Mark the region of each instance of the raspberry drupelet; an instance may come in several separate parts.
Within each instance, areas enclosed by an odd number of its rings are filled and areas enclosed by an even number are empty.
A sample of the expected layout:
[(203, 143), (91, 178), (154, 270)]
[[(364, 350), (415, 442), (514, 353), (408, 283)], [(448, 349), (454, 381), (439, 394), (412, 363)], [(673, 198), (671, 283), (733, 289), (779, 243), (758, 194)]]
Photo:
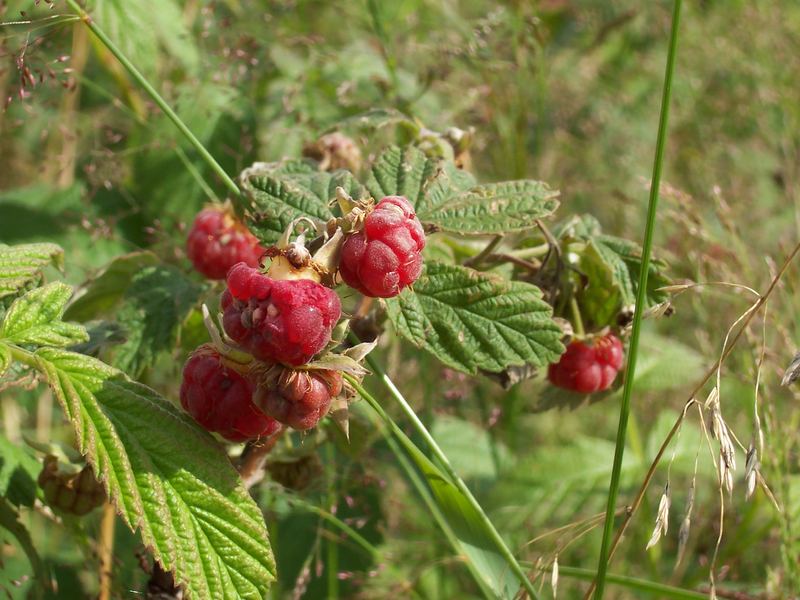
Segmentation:
[(548, 374), (548, 379), (554, 386), (581, 393), (592, 393), (606, 390), (611, 386), (623, 364), (624, 356), (622, 344), (618, 338), (611, 333), (596, 339), (591, 346), (582, 341), (574, 341), (570, 343), (558, 363), (549, 365)]
[(346, 284), (367, 296), (388, 298), (395, 296), (419, 277), (423, 264), (422, 251), (425, 246), (425, 234), (412, 206), (406, 198), (399, 196), (389, 196), (382, 199), (366, 217), (363, 230), (350, 234), (343, 245), (339, 267), (341, 276)]
[(202, 210), (196, 217), (187, 239), (187, 254), (197, 271), (210, 279), (219, 280), (225, 279), (227, 272), (233, 265), (242, 262), (252, 267), (258, 267), (260, 258), (265, 251), (255, 236), (226, 209), (213, 207)]
[(232, 368), (225, 365), (220, 354), (210, 346), (201, 346), (189, 359), (184, 368), (180, 396), (182, 406), (202, 427), (209, 431), (214, 432), (231, 441), (236, 442), (272, 435), (280, 429), (280, 424), (257, 407), (253, 401), (255, 386), (250, 380)]
[(285, 369), (272, 384), (259, 388), (256, 393), (256, 402), (265, 412), (277, 420), (297, 430), (307, 430), (313, 428), (327, 413), (333, 399), (342, 392), (342, 377), (340, 372), (327, 370), (304, 371)]
[(231, 339), (262, 361), (276, 361), (287, 365), (298, 366), (307, 363), (327, 345), (331, 338), (331, 333), (341, 315), (341, 306), (339, 298), (334, 291), (314, 281), (305, 279), (293, 280), (275, 280), (240, 262), (231, 269), (227, 278), (227, 290), (222, 294), (223, 327)]

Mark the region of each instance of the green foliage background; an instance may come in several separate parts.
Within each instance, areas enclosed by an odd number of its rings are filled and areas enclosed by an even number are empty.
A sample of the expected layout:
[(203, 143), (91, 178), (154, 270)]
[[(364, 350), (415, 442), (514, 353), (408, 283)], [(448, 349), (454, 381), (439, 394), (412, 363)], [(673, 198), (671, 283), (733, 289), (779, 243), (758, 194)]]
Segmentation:
[[(638, 240), (652, 159), (670, 10), (670, 2), (550, 0), (535, 3), (407, 0), (395, 2), (96, 0), (88, 6), (101, 25), (153, 82), (230, 174), (252, 163), (299, 155), (304, 144), (339, 123), (362, 143), (366, 155), (397, 137), (391, 125), (367, 134), (358, 116), (377, 107), (411, 113), (432, 129), (476, 127), (472, 169), (486, 182), (533, 177), (561, 190), (559, 214), (591, 212), (609, 234)], [(226, 190), (100, 45), (73, 40), (74, 23), (61, 23), (32, 31), (4, 26), (0, 97), (13, 99), (0, 118), (0, 243), (56, 242), (67, 251), (66, 281), (79, 286), (116, 258), (110, 294), (83, 310), (116, 315), (118, 330), (96, 322), (88, 343), (174, 400), (182, 360), (204, 335), (197, 311), (180, 294), (206, 294), (182, 254), (183, 229), (209, 196), (223, 197)], [(799, 237), (800, 115), (795, 77), (800, 70), (800, 7), (779, 0), (686, 2), (682, 25), (656, 255), (670, 264), (671, 275), (701, 281), (733, 281), (764, 290), (774, 268)], [(541, 381), (526, 382), (504, 393), (495, 383), (450, 372), (398, 339), (380, 350), (381, 358), (513, 548), (530, 563), (557, 550), (560, 564), (594, 568), (599, 538), (595, 529), (571, 544), (575, 529), (529, 543), (545, 531), (591, 517), (603, 509), (613, 452), (615, 396), (574, 412), (534, 410), (543, 403)], [(390, 450), (361, 409), (355, 411), (349, 445), (331, 429), (320, 451), (323, 476), (300, 494), (268, 482), (260, 499), (270, 530), (280, 577), (274, 595), (285, 598), (306, 585), (305, 597), (479, 597), (480, 592), (395, 464)], [(779, 595), (800, 587), (800, 537), (791, 524), (798, 511), (797, 419), (793, 394), (776, 386), (797, 342), (797, 269), (793, 268), (769, 309), (767, 361), (763, 372), (766, 435), (765, 475), (785, 512), (780, 518), (763, 493), (747, 504), (739, 487), (727, 517), (719, 564), (728, 566), (725, 589)], [(744, 297), (721, 288), (681, 295), (675, 316), (647, 325), (621, 490), (623, 500), (634, 491), (694, 382), (718, 356), (726, 329), (747, 306)], [(672, 472), (673, 510), (669, 537), (644, 555), (666, 470), (661, 472), (610, 571), (697, 589), (704, 584), (718, 529), (715, 478), (695, 416), (677, 442)], [(54, 572), (63, 598), (95, 594), (97, 516), (55, 530), (42, 515), (30, 513), (25, 524), (44, 564)], [(24, 446), (23, 439), (72, 441), (60, 413), (48, 413), (49, 392), (1, 393), (3, 439)], [(727, 419), (747, 444), (760, 328), (756, 327), (726, 369), (722, 395)], [(117, 527), (115, 594), (142, 588), (148, 576), (137, 565), (138, 538)], [(675, 571), (676, 538), (699, 446), (701, 455), (688, 557)], [(34, 568), (16, 541), (2, 555), (1, 587), (22, 598), (31, 584), (11, 585)], [(27, 38), (26, 63), (46, 75), (22, 100), (14, 61)], [(68, 11), (58, 2), (53, 10), (13, 0), (0, 11), (1, 21)], [(309, 507), (321, 508), (359, 529), (369, 552)], [(579, 584), (562, 574), (561, 597), (578, 597)], [(27, 461), (3, 450), (0, 491), (10, 465)], [(144, 289), (176, 298), (167, 308)], [(640, 597), (616, 587), (614, 597)]]

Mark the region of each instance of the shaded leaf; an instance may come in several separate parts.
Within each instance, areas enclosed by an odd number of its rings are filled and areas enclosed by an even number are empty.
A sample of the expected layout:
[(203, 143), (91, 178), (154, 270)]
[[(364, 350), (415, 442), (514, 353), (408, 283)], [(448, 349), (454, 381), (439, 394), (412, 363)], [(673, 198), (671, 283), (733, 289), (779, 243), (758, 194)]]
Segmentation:
[(0, 434), (0, 497), (3, 497), (12, 504), (18, 506), (32, 506), (37, 494), (37, 478), (42, 466), (26, 447), (13, 444), (4, 435)]
[(41, 349), (35, 355), (38, 364), (75, 429), (79, 449), (88, 459), (128, 527), (140, 530), (144, 542), (166, 568), (175, 572), (177, 581), (195, 598), (263, 598), (275, 576), (275, 567), (262, 514), (245, 489), (222, 448), (186, 415), (151, 389), (130, 380), (121, 372), (93, 358), (63, 350)]
[(540, 289), (527, 283), (513, 281), (458, 266), (430, 261), (412, 290), (406, 289), (401, 295), (386, 302), (387, 313), (399, 335), (432, 354), (448, 366), (472, 374), (481, 369), (492, 372), (500, 372), (510, 366), (528, 364), (543, 366), (556, 360), (563, 351), (560, 326), (552, 320), (552, 309), (542, 298)]
[(143, 269), (133, 277), (117, 315), (117, 321), (125, 329), (127, 340), (115, 349), (114, 364), (128, 373), (137, 374), (154, 363), (159, 353), (174, 350), (181, 323), (185, 320), (200, 296), (202, 287), (172, 266), (156, 266)]
[(144, 268), (157, 265), (160, 261), (156, 255), (151, 252), (143, 251), (118, 256), (95, 277), (85, 284), (76, 299), (71, 302), (65, 313), (65, 318), (73, 320), (84, 321), (90, 320), (107, 313), (117, 306), (122, 299), (135, 276)]
[(31, 592), (32, 598), (43, 598), (45, 591), (50, 591), (51, 585), (51, 578), (48, 570), (39, 555), (35, 547), (28, 531), (20, 521), (18, 513), (4, 498), (0, 497), (0, 527), (9, 533), (15, 538), (25, 554), (33, 570), (35, 582)]

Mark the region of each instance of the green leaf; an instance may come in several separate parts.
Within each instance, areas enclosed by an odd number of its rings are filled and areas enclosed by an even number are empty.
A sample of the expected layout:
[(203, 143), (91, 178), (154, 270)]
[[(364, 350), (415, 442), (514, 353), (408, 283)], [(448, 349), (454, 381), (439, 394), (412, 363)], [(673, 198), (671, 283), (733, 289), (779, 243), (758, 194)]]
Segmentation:
[(459, 550), (467, 556), (470, 569), (479, 580), (481, 587), (487, 587), (496, 597), (510, 600), (516, 597), (519, 585), (507, 562), (499, 552), (485, 528), (481, 517), (455, 485), (449, 479), (398, 427), (393, 426), (393, 433), (424, 477), (435, 499), (442, 516), (455, 537), (453, 541)]
[(145, 268), (134, 276), (117, 313), (117, 321), (125, 329), (127, 340), (115, 349), (114, 365), (135, 376), (154, 363), (159, 353), (174, 350), (181, 324), (186, 319), (201, 293), (202, 287), (173, 267), (155, 266)]
[(197, 51), (184, 22), (181, 6), (173, 0), (139, 0), (133, 3), (122, 0), (95, 0), (92, 7), (92, 16), (129, 59), (142, 71), (148, 75), (155, 75), (159, 53), (159, 43), (163, 44), (169, 52), (165, 55), (178, 60), (188, 69), (194, 69), (198, 63)]
[(623, 307), (635, 303), (635, 293), (627, 266), (619, 256), (594, 240), (590, 240), (581, 256), (580, 269), (587, 279), (587, 285), (580, 291), (579, 298), (584, 320), (601, 327), (612, 322)]
[(429, 352), (450, 367), (473, 374), (480, 369), (491, 372), (499, 372), (510, 366), (528, 364), (543, 366), (557, 359), (563, 351), (560, 328), (552, 319), (552, 309), (542, 298), (541, 290), (533, 285), (509, 280), (463, 267), (430, 261), (412, 290), (406, 289), (401, 295), (386, 302), (387, 313), (398, 333), (416, 346)]
[(38, 475), (41, 470), (41, 465), (26, 447), (16, 445), (9, 441), (4, 435), (0, 434), (0, 496), (17, 506), (32, 506), (36, 496)]
[[(436, 418), (431, 428), (432, 433), (449, 459), (454, 469), (465, 479), (474, 477), (479, 478), (494, 479), (498, 475), (495, 463), (492, 457), (492, 441), (488, 432), (484, 429), (469, 421), (451, 416), (444, 415)], [(513, 459), (504, 446), (497, 445), (496, 449), (506, 465), (510, 463)]]
[(16, 299), (7, 312), (0, 328), (0, 339), (20, 345), (34, 344), (33, 345), (62, 347), (88, 340), (88, 334), (82, 326), (61, 321), (66, 304), (72, 294), (72, 287), (59, 282), (53, 282), (43, 287), (35, 289)]
[(394, 146), (384, 151), (373, 164), (366, 185), (371, 194), (376, 198), (392, 195), (403, 195), (412, 202), (421, 221), (444, 230), (469, 234), (482, 234), (519, 231), (530, 228), (535, 219), (549, 216), (558, 206), (557, 193), (542, 182), (526, 180), (477, 185), (473, 175), (457, 168), (451, 161), (431, 158), (418, 148), (411, 146), (401, 148)]
[[(588, 239), (586, 247), (581, 256), (580, 268), (588, 280), (587, 286), (581, 291), (580, 302), (590, 320), (597, 326), (602, 326), (612, 323), (620, 310), (625, 307), (634, 305), (636, 300), (636, 290), (641, 264), (641, 248), (636, 244), (623, 239), (605, 235), (598, 235)], [(658, 261), (652, 261), (648, 281), (647, 307), (666, 300), (667, 295), (656, 290), (660, 287), (668, 285), (669, 281), (661, 271), (665, 265)]]
[(406, 197), (416, 207), (423, 206), (423, 198), (428, 184), (440, 170), (441, 160), (428, 158), (421, 150), (412, 146), (402, 147), (392, 146), (385, 150), (372, 165), (366, 185), (371, 195), (377, 199), (392, 195), (400, 195)]
[(37, 243), (12, 246), (0, 245), (0, 298), (16, 292), (29, 283), (37, 279), (43, 268), (52, 263), (60, 269), (63, 265), (63, 251), (58, 245), (47, 243)]
[(34, 357), (75, 429), (79, 449), (88, 459), (123, 519), (131, 529), (140, 529), (143, 540), (164, 567), (175, 572), (177, 580), (193, 598), (263, 598), (275, 576), (275, 566), (262, 513), (249, 495), (222, 448), (186, 415), (151, 389), (128, 379), (123, 373), (93, 358), (63, 350), (41, 348)]
[(467, 234), (484, 234), (523, 231), (534, 226), (534, 220), (551, 215), (558, 206), (558, 192), (550, 189), (543, 181), (521, 180), (475, 186), (463, 192), (456, 193), (444, 198), (438, 205), (434, 206), (429, 201), (417, 210), (417, 215), (422, 222), (432, 224), (443, 230)]
[[(637, 243), (617, 237), (606, 235), (601, 235), (596, 238), (597, 243), (620, 257), (627, 267), (634, 291), (638, 281), (641, 267), (641, 257), (642, 249)], [(668, 297), (667, 293), (657, 290), (662, 287), (669, 285), (671, 281), (663, 272), (667, 266), (665, 262), (656, 258), (651, 258), (646, 298), (648, 307), (666, 301)]]
[(85, 284), (79, 296), (71, 302), (65, 313), (65, 318), (72, 320), (83, 321), (94, 319), (101, 315), (106, 314), (117, 306), (130, 286), (132, 281), (137, 274), (145, 268), (157, 265), (161, 262), (156, 255), (146, 251), (127, 254), (117, 257), (94, 278)]
[(267, 244), (275, 243), (292, 220), (302, 216), (325, 222), (334, 216), (331, 207), (337, 187), (341, 187), (355, 198), (364, 198), (368, 193), (349, 171), (340, 170), (332, 173), (319, 171), (312, 161), (292, 160), (279, 163), (258, 163), (241, 174), (240, 181), (244, 194), (238, 201), (245, 221), (254, 234)]
[(35, 583), (31, 591), (32, 598), (43, 598), (45, 591), (51, 591), (51, 577), (49, 571), (40, 557), (35, 547), (28, 531), (20, 522), (18, 513), (4, 498), (0, 497), (0, 527), (10, 533), (17, 541), (28, 559), (33, 571)]
[(11, 364), (12, 359), (10, 351), (8, 347), (0, 344), (0, 376), (2, 376)]
[(702, 355), (693, 348), (672, 338), (667, 338), (649, 331), (643, 330), (640, 344), (642, 352), (638, 358), (634, 383), (634, 388), (637, 392), (670, 390), (685, 387), (687, 383), (700, 379), (705, 369), (705, 361)]

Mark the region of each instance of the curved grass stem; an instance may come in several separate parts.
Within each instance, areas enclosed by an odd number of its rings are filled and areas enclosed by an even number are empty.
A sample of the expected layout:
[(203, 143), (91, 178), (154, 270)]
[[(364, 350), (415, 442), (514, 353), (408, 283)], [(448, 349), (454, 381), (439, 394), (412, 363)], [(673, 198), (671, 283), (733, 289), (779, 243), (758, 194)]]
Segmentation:
[(618, 494), (635, 371), (639, 346), (642, 317), (647, 296), (647, 285), (653, 238), (655, 227), (660, 185), (667, 134), (668, 121), (682, 0), (674, 0), (671, 29), (662, 95), (658, 132), (642, 251), (640, 276), (637, 291), (636, 307), (633, 320), (628, 362), (618, 425), (613, 466), (608, 495), (605, 521), (598, 564), (594, 599), (599, 600), (603, 597), (608, 561), (608, 554), (614, 528), (614, 517)]
[[(434, 457), (451, 481), (475, 511), (492, 542), (526, 592), (534, 599), (539, 597), (531, 581), (477, 500), (452, 466), (449, 459), (391, 379), (369, 355), (367, 361), (370, 367), (379, 378), (406, 415), (419, 435), (424, 439)], [(379, 415), (392, 432), (398, 431), (402, 433), (396, 424), (383, 409), (376, 399), (368, 392), (352, 377), (345, 375), (345, 377), (362, 397)]]
[(113, 55), (173, 123), (227, 187), (235, 195), (239, 195), (240, 191), (234, 180), (230, 177), (183, 121), (145, 77), (105, 33), (80, 6), (76, 0), (65, 0), (69, 6), (100, 41)]

